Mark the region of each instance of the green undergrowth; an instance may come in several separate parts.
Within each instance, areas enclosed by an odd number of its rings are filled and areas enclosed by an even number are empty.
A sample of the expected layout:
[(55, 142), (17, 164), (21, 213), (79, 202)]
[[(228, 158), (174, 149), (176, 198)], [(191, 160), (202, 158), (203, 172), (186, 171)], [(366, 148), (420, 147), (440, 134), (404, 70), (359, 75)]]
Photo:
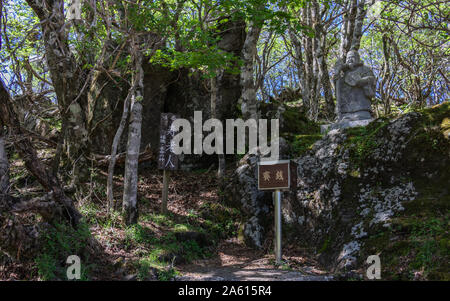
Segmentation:
[(66, 223), (60, 223), (48, 228), (42, 233), (40, 238), (41, 242), (41, 253), (36, 257), (35, 262), (39, 278), (43, 280), (67, 280), (66, 270), (68, 266), (66, 263), (68, 257), (72, 255), (80, 256), (81, 263), (81, 280), (89, 280), (90, 271), (95, 268), (95, 264), (91, 262), (90, 257), (89, 246), (90, 232), (87, 224), (82, 223), (75, 229)]
[[(65, 263), (69, 255), (78, 255), (81, 260), (81, 280), (98, 279), (100, 271), (107, 270), (112, 273), (121, 267), (127, 275), (136, 275), (137, 280), (171, 280), (178, 274), (177, 265), (193, 262), (193, 260), (211, 257), (219, 240), (237, 235), (241, 218), (238, 210), (213, 201), (204, 201), (198, 208), (186, 210), (182, 216), (171, 212), (165, 216), (151, 210), (149, 202), (140, 202), (140, 215), (138, 224), (131, 226), (124, 225), (119, 211), (108, 215), (103, 207), (96, 203), (86, 201), (79, 206), (85, 222), (75, 229), (65, 224), (58, 224), (41, 233), (41, 253), (36, 257), (34, 274), (43, 280), (67, 280), (66, 272), (69, 265)], [(127, 253), (130, 259), (118, 266), (114, 263), (107, 267), (99, 266), (97, 261), (91, 255), (89, 246), (90, 232), (93, 228), (97, 229), (96, 240), (104, 244), (114, 245)]]
[[(211, 257), (213, 254), (214, 247), (220, 238), (228, 237), (236, 234), (239, 219), (238, 212), (234, 209), (230, 209), (215, 203), (205, 203), (198, 211), (190, 210), (187, 215), (182, 217), (174, 214), (163, 215), (150, 213), (146, 214), (141, 217), (141, 224), (127, 228), (124, 243), (127, 247), (135, 247), (143, 246), (146, 250), (134, 264), (138, 272), (138, 279), (143, 280), (147, 279), (151, 273), (156, 274), (159, 280), (169, 280), (178, 274), (176, 269), (176, 265), (192, 262), (193, 260)], [(164, 235), (159, 235), (146, 225), (151, 222), (152, 227), (164, 228)]]
[(138, 280), (151, 280), (155, 277), (159, 280), (169, 280), (178, 275), (176, 265), (189, 263), (194, 260), (211, 257), (219, 240), (236, 235), (241, 218), (238, 210), (213, 201), (205, 201), (197, 209), (188, 209), (181, 215), (170, 212), (166, 215), (160, 214), (149, 209), (150, 202), (142, 200), (139, 203), (140, 216), (138, 225), (126, 226), (122, 223), (120, 214), (116, 213), (109, 216), (103, 213), (99, 205), (87, 202), (79, 209), (91, 226), (99, 226), (107, 232), (116, 229), (123, 233), (120, 237), (120, 247), (126, 251), (134, 254), (132, 263), (127, 266), (128, 273), (136, 274)]
[(208, 245), (202, 245), (202, 241), (198, 241), (195, 239), (189, 239), (189, 236), (177, 236), (176, 233), (187, 232), (182, 225), (177, 224), (166, 232), (163, 236), (157, 236), (152, 230), (145, 226), (139, 224), (126, 228), (126, 233), (123, 244), (125, 248), (141, 249), (136, 260), (134, 260), (133, 265), (137, 272), (137, 276), (139, 280), (146, 280), (150, 278), (151, 273), (157, 276), (159, 280), (170, 280), (173, 276), (177, 275), (177, 271), (174, 265), (180, 263), (187, 263), (199, 258), (206, 258), (212, 255)]
[(294, 157), (297, 157), (302, 155), (312, 148), (313, 144), (324, 137), (320, 134), (312, 134), (310, 135), (294, 135), (292, 140), (291, 141), (292, 152)]
[(284, 133), (303, 134), (320, 134), (320, 126), (319, 124), (308, 119), (304, 113), (300, 111), (298, 107), (285, 106), (285, 110), (282, 115), (283, 119), (283, 123), (280, 130)]

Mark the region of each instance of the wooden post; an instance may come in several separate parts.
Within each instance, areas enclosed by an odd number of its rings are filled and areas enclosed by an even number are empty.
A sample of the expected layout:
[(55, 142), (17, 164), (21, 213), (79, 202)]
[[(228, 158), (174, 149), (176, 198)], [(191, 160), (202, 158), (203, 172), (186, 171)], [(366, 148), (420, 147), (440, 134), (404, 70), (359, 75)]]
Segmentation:
[(281, 191), (277, 189), (274, 193), (275, 199), (274, 197), (275, 204), (274, 208), (275, 214), (275, 256), (277, 266), (282, 264), (282, 253), (281, 247), (282, 249), (281, 224)]
[(162, 201), (162, 214), (166, 215), (168, 211), (167, 205), (168, 195), (168, 188), (170, 177), (170, 171), (168, 170), (163, 170), (163, 182)]
[(172, 123), (177, 119), (175, 115), (171, 113), (161, 113), (160, 140), (160, 148), (158, 160), (158, 168), (163, 170), (163, 181), (162, 202), (162, 206), (161, 210), (164, 215), (168, 213), (167, 203), (168, 199), (168, 189), (170, 178), (170, 170), (177, 170), (179, 161), (177, 155), (173, 152), (171, 140), (175, 137), (176, 133), (171, 127)]

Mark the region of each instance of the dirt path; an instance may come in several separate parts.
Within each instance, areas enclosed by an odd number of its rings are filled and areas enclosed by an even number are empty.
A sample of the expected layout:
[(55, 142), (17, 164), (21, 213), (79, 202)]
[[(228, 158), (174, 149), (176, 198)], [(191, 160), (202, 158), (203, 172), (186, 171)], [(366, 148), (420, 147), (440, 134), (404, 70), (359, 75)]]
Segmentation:
[(283, 260), (287, 263), (281, 267), (274, 266), (274, 255), (263, 255), (262, 253), (246, 247), (236, 239), (231, 239), (220, 243), (217, 256), (210, 259), (198, 260), (190, 264), (177, 267), (182, 274), (176, 280), (183, 281), (325, 281), (332, 280), (332, 276), (328, 276), (325, 272), (318, 269), (304, 262), (304, 259), (300, 257), (284, 256)]

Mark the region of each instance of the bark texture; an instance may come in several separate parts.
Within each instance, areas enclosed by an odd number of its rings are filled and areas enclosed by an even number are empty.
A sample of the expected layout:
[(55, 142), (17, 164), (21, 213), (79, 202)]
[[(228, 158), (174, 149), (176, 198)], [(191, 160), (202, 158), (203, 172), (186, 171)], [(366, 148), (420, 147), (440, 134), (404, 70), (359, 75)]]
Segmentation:
[(254, 79), (254, 61), (257, 51), (257, 45), (261, 31), (261, 26), (255, 23), (251, 23), (248, 30), (244, 44), (242, 52), (242, 56), (244, 63), (241, 71), (242, 91), (242, 103), (241, 107), (242, 113), (244, 119), (253, 119), (258, 120), (258, 105), (256, 97), (256, 91)]
[(323, 95), (325, 102), (325, 116), (331, 121), (334, 117), (335, 106), (333, 98), (333, 93), (330, 80), (328, 67), (326, 61), (326, 55), (325, 53), (327, 45), (327, 40), (325, 31), (323, 25), (323, 17), (318, 2), (313, 2), (313, 26), (315, 33), (315, 44), (314, 42), (315, 48), (314, 55), (317, 63), (318, 71), (318, 75), (323, 91)]
[(138, 216), (137, 205), (137, 196), (138, 174), (138, 161), (141, 136), (142, 114), (142, 104), (139, 102), (135, 102), (132, 106), (130, 119), (127, 152), (127, 157), (125, 167), (125, 169), (123, 203), (123, 212), (126, 224), (133, 224), (137, 223)]
[(367, 6), (365, 0), (348, 0), (344, 2), (344, 12), (343, 23), (341, 27), (341, 36), (340, 55), (342, 60), (345, 61), (347, 56), (347, 53), (351, 50), (359, 50), (360, 46), (361, 36), (362, 38), (363, 25), (367, 12)]
[(137, 223), (138, 217), (137, 199), (138, 177), (138, 170), (141, 141), (142, 115), (143, 108), (142, 106), (144, 86), (143, 81), (144, 73), (142, 65), (143, 57), (136, 40), (133, 46), (133, 54), (136, 70), (135, 79), (138, 84), (131, 102), (130, 121), (128, 129), (128, 135), (127, 152), (125, 166), (123, 202), (123, 213), (125, 221), (128, 225)]
[(114, 208), (113, 185), (113, 179), (115, 166), (117, 158), (117, 154), (119, 143), (126, 125), (126, 122), (128, 118), (129, 112), (130, 101), (134, 94), (136, 89), (137, 81), (136, 81), (130, 89), (128, 94), (124, 102), (122, 115), (119, 126), (114, 137), (113, 142), (111, 148), (111, 156), (109, 162), (108, 169), (107, 188), (107, 192), (108, 210), (112, 209)]
[[(64, 124), (64, 131), (62, 134), (64, 138), (64, 151), (74, 171), (74, 183), (78, 177), (82, 180), (87, 178), (87, 168), (83, 168), (87, 165), (87, 156), (89, 152), (88, 133), (86, 129), (86, 95), (84, 92), (87, 82), (86, 76), (82, 71), (69, 47), (68, 40), (68, 25), (65, 20), (63, 0), (27, 0), (27, 2), (39, 18), (45, 47), (45, 56), (50, 73), (51, 78)], [(86, 83), (83, 88), (82, 82)]]
[(5, 138), (3, 133), (3, 129), (0, 125), (0, 196), (8, 194), (9, 186), (9, 164), (5, 146)]

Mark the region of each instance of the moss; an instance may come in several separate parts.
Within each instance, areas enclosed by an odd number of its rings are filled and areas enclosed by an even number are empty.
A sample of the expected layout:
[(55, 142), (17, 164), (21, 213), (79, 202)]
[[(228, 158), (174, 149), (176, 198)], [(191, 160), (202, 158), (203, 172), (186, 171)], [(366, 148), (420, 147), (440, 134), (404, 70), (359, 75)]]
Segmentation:
[(312, 135), (295, 135), (295, 137), (291, 143), (293, 156), (300, 156), (310, 149), (311, 149), (315, 142), (319, 141), (318, 140), (322, 139), (323, 136), (319, 134), (316, 134)]
[[(423, 157), (425, 153), (430, 157), (441, 154), (446, 154), (450, 146), (449, 141), (450, 125), (450, 104), (447, 102), (427, 109), (417, 110), (419, 117), (412, 126), (411, 137), (408, 141), (408, 148), (412, 151), (409, 155), (411, 163), (416, 162), (419, 157)], [(378, 147), (378, 142), (385, 134), (385, 130), (390, 121), (390, 117), (388, 116), (376, 120), (365, 127), (358, 127), (346, 129), (346, 133), (348, 138), (344, 146), (349, 149), (351, 163), (353, 164), (352, 168), (357, 169), (371, 163), (367, 159), (369, 158), (373, 150)]]
[(331, 240), (330, 236), (329, 238), (328, 236), (324, 241), (322, 245), (322, 246), (318, 252), (319, 254), (322, 253), (326, 252), (328, 250)]
[[(444, 280), (448, 279), (450, 268), (449, 243), (450, 239), (448, 230), (450, 225), (450, 196), (448, 192), (448, 185), (450, 178), (450, 173), (448, 169), (449, 159), (448, 152), (450, 145), (445, 133), (449, 129), (450, 103), (446, 103), (428, 109), (420, 110), (417, 118), (413, 119), (412, 128), (407, 140), (407, 150), (402, 159), (395, 168), (400, 174), (391, 173), (400, 182), (413, 182), (418, 195), (414, 201), (402, 202), (405, 210), (397, 213), (392, 220), (390, 228), (369, 228), (369, 235), (364, 241), (361, 257), (365, 258), (370, 255), (379, 254), (381, 259), (383, 280), (409, 280), (413, 279)], [(345, 146), (350, 149), (350, 155), (353, 165), (351, 170), (357, 170), (375, 162), (370, 162), (370, 153), (377, 145), (377, 140), (385, 135), (384, 128), (389, 123), (389, 119), (382, 119), (364, 128), (347, 129), (348, 139)], [(346, 185), (344, 194), (354, 193), (355, 185)], [(383, 175), (380, 175), (380, 181), (383, 181)]]
[(372, 123), (365, 127), (356, 127), (347, 129), (346, 132), (348, 138), (344, 146), (349, 149), (350, 156), (350, 160), (353, 164), (352, 168), (357, 169), (363, 166), (369, 156), (372, 152), (378, 145), (378, 135), (389, 124), (389, 120), (385, 118), (381, 118), (376, 121)]
[[(316, 122), (309, 120), (304, 112), (294, 103), (286, 103), (282, 106), (285, 110), (282, 114), (280, 128), (281, 137), (285, 138), (292, 147), (292, 156), (300, 156), (309, 149), (317, 141), (323, 137), (320, 133), (320, 125)], [(262, 103), (261, 108), (262, 115), (266, 118), (276, 118), (274, 115), (281, 103), (275, 101), (267, 103)]]
[(320, 134), (320, 126), (319, 124), (309, 120), (308, 119), (305, 114), (300, 111), (298, 107), (294, 107), (286, 106), (286, 110), (283, 112), (282, 116), (284, 120), (282, 129), (281, 127), (282, 132), (292, 133), (297, 134), (303, 133), (304, 134)]
[(428, 123), (433, 126), (441, 125), (444, 119), (449, 117), (450, 115), (450, 102), (446, 101), (448, 102), (441, 103), (443, 104), (436, 105), (430, 108), (426, 108), (418, 111), (420, 113), (424, 116), (424, 121), (430, 122)]
[(238, 239), (240, 242), (244, 242), (245, 241), (245, 237), (244, 233), (245, 229), (245, 224), (241, 224), (239, 227), (238, 232)]
[(444, 118), (442, 122), (440, 127), (441, 131), (446, 139), (450, 139), (450, 118)]
[(448, 195), (441, 194), (445, 189), (441, 182), (437, 181), (433, 184), (416, 183), (416, 187), (419, 192), (419, 197), (415, 200), (404, 204), (405, 209), (392, 219), (390, 229), (374, 230), (366, 241), (364, 247), (364, 255), (379, 254), (382, 260), (383, 276), (384, 280), (414, 279), (414, 271), (422, 271), (422, 278), (432, 280), (445, 280), (450, 270), (449, 264), (450, 260), (450, 237), (448, 231), (450, 223), (450, 204)]

